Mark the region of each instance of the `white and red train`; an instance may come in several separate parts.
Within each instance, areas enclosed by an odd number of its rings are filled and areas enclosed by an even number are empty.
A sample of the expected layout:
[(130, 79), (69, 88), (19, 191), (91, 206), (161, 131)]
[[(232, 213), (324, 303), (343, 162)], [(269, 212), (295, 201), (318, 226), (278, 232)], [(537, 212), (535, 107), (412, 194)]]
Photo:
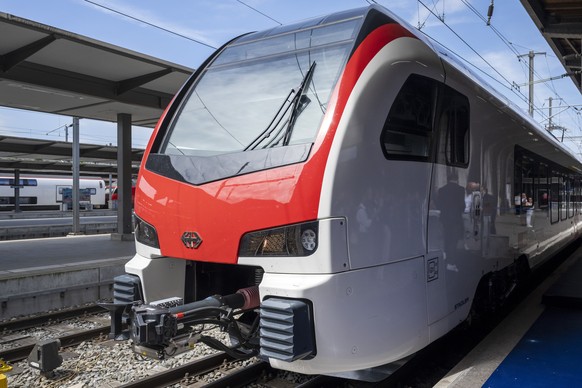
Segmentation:
[[(0, 211), (5, 210), (13, 210), (15, 207), (15, 187), (19, 187), (19, 205), (21, 210), (56, 210), (61, 209), (63, 203), (71, 203), (73, 181), (72, 177), (62, 176), (38, 175), (23, 174), (19, 176), (19, 181), (16, 183), (14, 175), (0, 174)], [(89, 203), (96, 208), (103, 208), (107, 206), (106, 197), (106, 188), (104, 180), (100, 178), (83, 177), (79, 179), (80, 201)], [(69, 210), (73, 207), (69, 205)]]
[[(520, 278), (580, 235), (580, 162), (533, 121), (515, 109), (448, 54), (384, 8), (375, 5), (242, 36), (224, 45), (195, 72), (162, 116), (145, 152), (137, 183), (135, 198), (137, 255), (125, 265), (127, 274), (117, 279), (115, 304), (132, 303), (131, 324), (136, 351), (161, 358), (191, 346), (194, 337), (236, 355), (257, 354), (276, 368), (310, 374), (330, 374), (363, 370), (399, 360), (427, 346), (475, 313), (485, 312), (504, 300)], [(215, 340), (183, 332), (194, 323), (215, 323), (226, 329), (234, 340), (228, 347)]]

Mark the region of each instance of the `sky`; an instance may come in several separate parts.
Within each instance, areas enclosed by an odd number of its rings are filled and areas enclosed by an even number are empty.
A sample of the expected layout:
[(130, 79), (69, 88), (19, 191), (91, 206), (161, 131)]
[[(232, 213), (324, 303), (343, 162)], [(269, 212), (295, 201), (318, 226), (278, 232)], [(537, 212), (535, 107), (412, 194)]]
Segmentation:
[[(485, 24), (490, 0), (218, 0), (0, 0), (0, 11), (55, 27), (192, 68), (196, 68), (218, 47), (234, 37), (247, 32), (261, 30), (339, 11), (365, 6), (375, 2), (393, 11), (396, 15), (461, 57), (475, 73), (524, 111), (528, 110), (528, 59), (517, 57), (531, 51), (543, 53), (535, 56), (535, 80), (542, 80), (561, 76), (566, 72), (518, 0), (495, 2), (490, 27)], [(553, 118), (553, 123), (565, 127), (565, 144), (582, 158), (582, 118), (577, 109), (582, 109), (582, 95), (569, 77), (535, 84), (534, 101), (537, 110), (533, 117), (543, 126), (548, 124), (548, 98), (553, 98), (553, 113), (564, 111)], [(0, 107), (0, 135), (27, 137), (65, 141), (65, 131), (61, 127), (72, 123), (72, 117), (32, 112)], [(80, 142), (96, 144), (116, 144), (116, 124), (84, 119), (80, 123)], [(133, 126), (133, 147), (145, 148), (153, 129)], [(580, 105), (576, 108), (565, 108), (570, 105)], [(511, 85), (520, 85), (519, 90)], [(553, 132), (559, 138), (561, 133)]]

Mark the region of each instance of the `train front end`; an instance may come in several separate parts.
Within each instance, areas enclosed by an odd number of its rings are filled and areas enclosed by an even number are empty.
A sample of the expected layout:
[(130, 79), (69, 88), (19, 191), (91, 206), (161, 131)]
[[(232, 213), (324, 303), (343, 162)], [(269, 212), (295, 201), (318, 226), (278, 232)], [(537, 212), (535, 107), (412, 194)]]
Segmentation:
[[(373, 6), (239, 37), (218, 50), (189, 80), (162, 117), (146, 151), (137, 183), (135, 201), (137, 255), (126, 265), (126, 274), (116, 279), (114, 302), (131, 304), (131, 332), (136, 352), (162, 358), (193, 346), (199, 340), (238, 357), (258, 355), (276, 367), (306, 373), (330, 373), (365, 368), (379, 361), (374, 335), (357, 330), (359, 319), (369, 320), (382, 296), (371, 288), (364, 299), (350, 298), (350, 290), (377, 282), (364, 271), (351, 271), (348, 246), (348, 220), (344, 214), (329, 212), (330, 207), (321, 205), (322, 198), (330, 196), (328, 165), (336, 131), (361, 72), (377, 51), (392, 41), (410, 34)], [(230, 334), (230, 344), (222, 344), (200, 332), (188, 332), (197, 324), (216, 325)], [(379, 41), (365, 43), (371, 33), (383, 35)], [(375, 320), (373, 331), (382, 327), (382, 320)], [(396, 349), (395, 358), (406, 352), (403, 348)]]

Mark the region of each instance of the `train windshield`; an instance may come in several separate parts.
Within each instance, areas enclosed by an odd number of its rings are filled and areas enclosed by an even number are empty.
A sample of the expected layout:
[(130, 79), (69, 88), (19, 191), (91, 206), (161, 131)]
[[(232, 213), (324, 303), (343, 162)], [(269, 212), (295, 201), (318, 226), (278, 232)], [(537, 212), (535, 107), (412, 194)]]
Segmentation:
[[(251, 40), (243, 38), (225, 48), (204, 71), (180, 108), (162, 146), (162, 154), (195, 157), (213, 157), (220, 155), (273, 149), (287, 146), (291, 147), (313, 143), (335, 84), (345, 64), (353, 44), (361, 19), (360, 17), (310, 28), (303, 28), (273, 36)], [(297, 153), (305, 156), (305, 150)]]

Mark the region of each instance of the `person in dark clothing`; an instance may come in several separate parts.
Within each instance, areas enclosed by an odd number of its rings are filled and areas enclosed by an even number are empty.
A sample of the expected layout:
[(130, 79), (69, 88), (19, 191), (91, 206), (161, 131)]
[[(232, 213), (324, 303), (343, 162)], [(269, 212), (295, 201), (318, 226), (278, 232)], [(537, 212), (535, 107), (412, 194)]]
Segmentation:
[(487, 187), (484, 186), (482, 189), (483, 195), (483, 217), (489, 217), (489, 234), (496, 235), (496, 229), (495, 225), (497, 209), (497, 198), (489, 193), (488, 192)]
[(457, 183), (457, 177), (450, 176), (447, 184), (442, 187), (438, 190), (437, 197), (435, 202), (437, 207), (440, 211), (440, 220), (443, 227), (445, 248), (445, 252), (450, 252), (456, 249), (459, 240), (463, 238), (463, 214), (465, 206), (465, 189)]

